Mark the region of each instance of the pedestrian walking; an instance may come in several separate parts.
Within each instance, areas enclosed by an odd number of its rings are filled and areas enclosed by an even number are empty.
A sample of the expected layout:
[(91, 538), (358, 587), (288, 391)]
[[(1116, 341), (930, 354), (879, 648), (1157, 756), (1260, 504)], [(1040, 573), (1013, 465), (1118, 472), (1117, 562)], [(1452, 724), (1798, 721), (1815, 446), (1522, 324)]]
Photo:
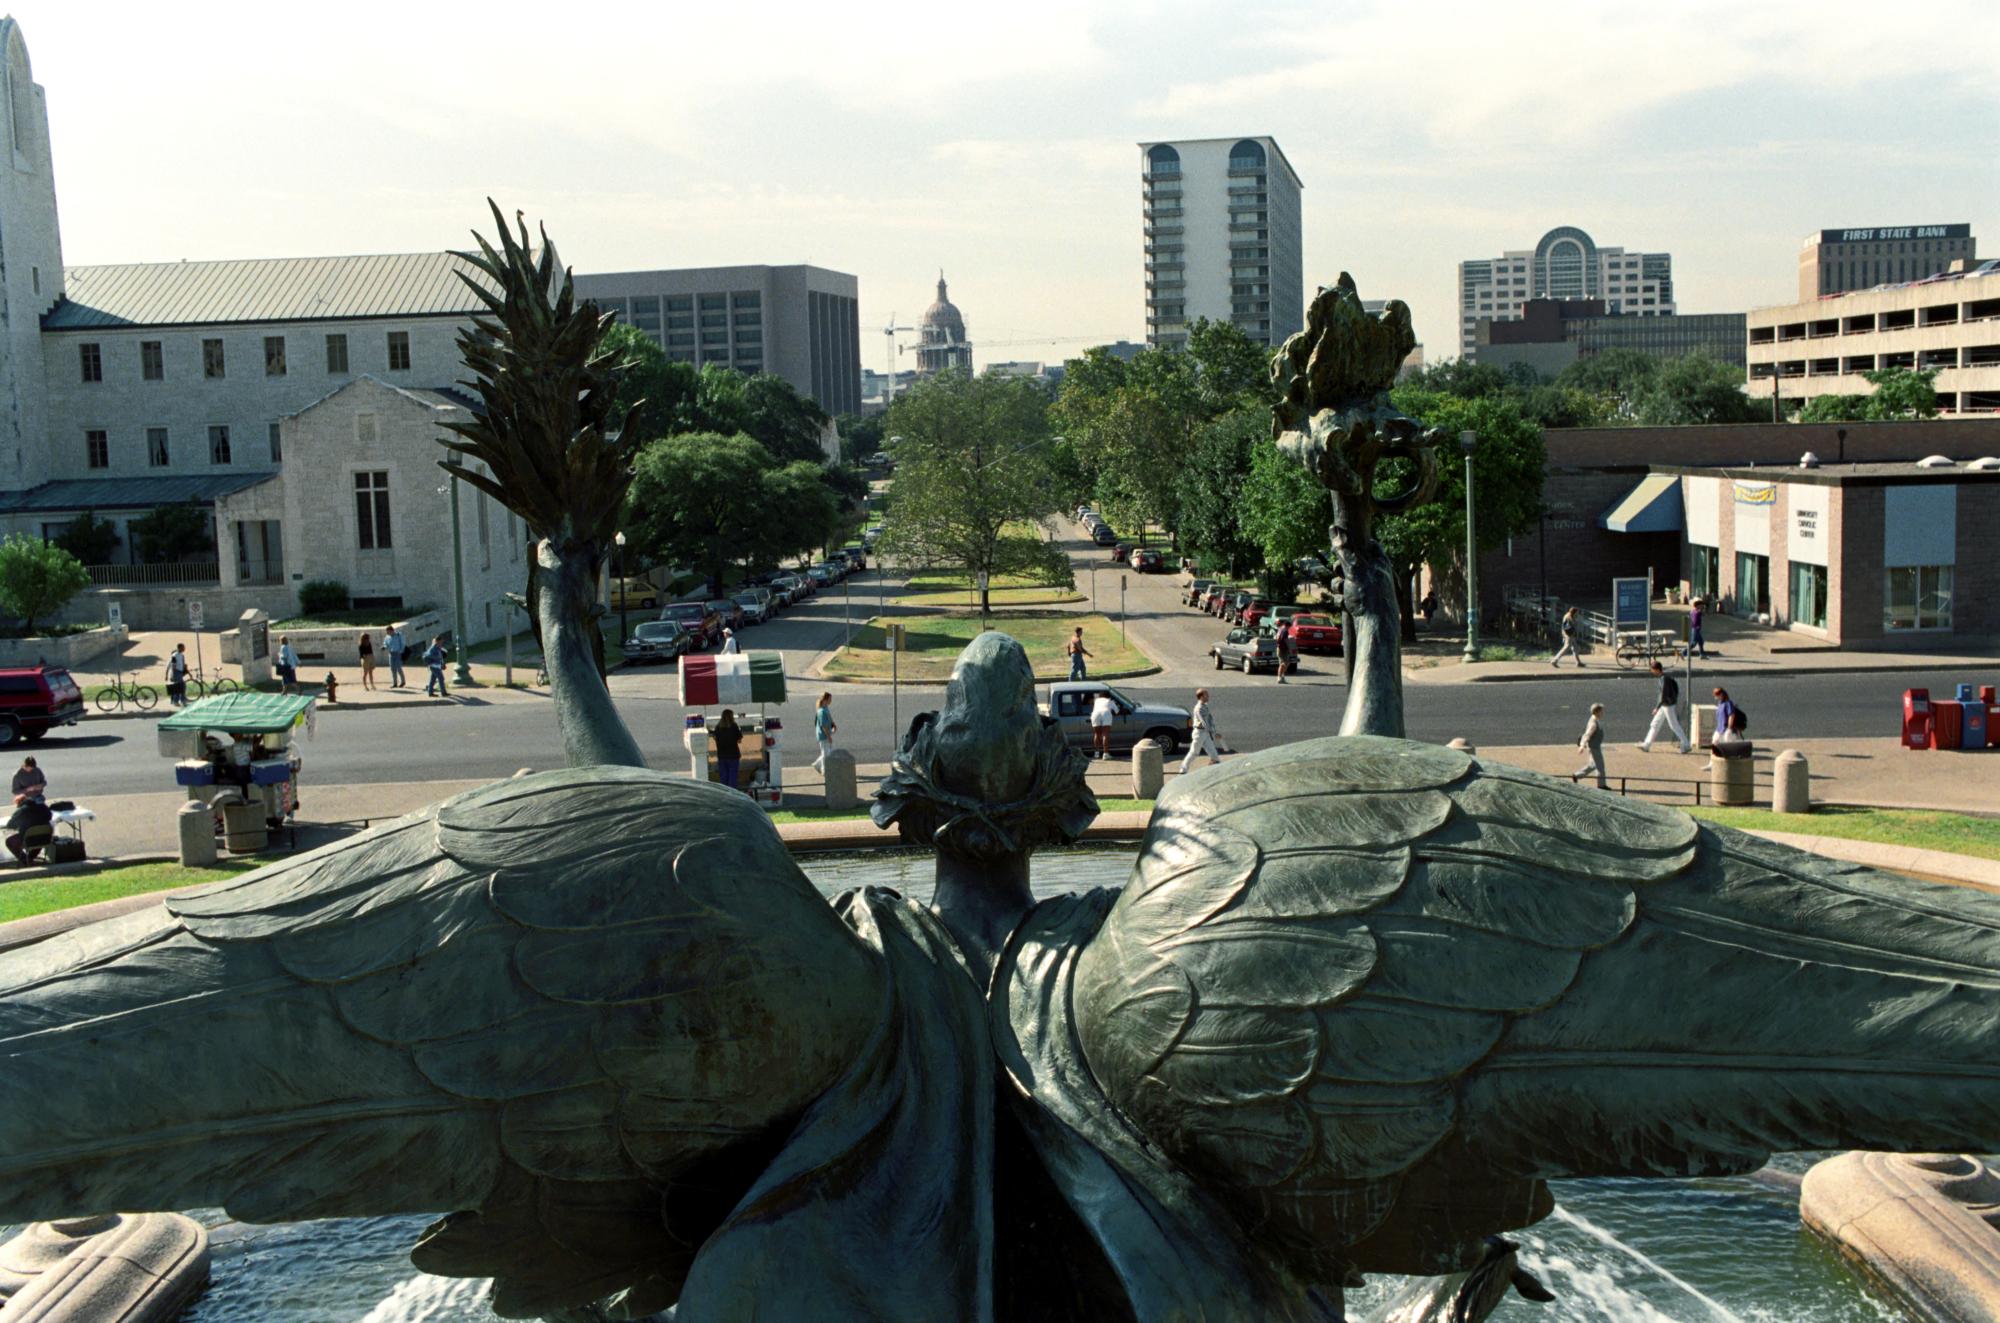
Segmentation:
[(1092, 655), (1084, 646), (1082, 627), (1076, 627), (1065, 648), (1070, 660), (1069, 680), (1076, 681), (1086, 679), (1086, 658)]
[(1092, 733), (1095, 760), (1108, 760), (1110, 756), (1110, 740), (1116, 716), (1116, 708), (1108, 692), (1099, 691), (1093, 703), (1089, 717)]
[(185, 651), (185, 644), (177, 643), (166, 663), (166, 688), (171, 703), (177, 707), (186, 704), (186, 690), (189, 667)]
[(724, 708), (717, 726), (710, 732), (710, 739), (715, 749), (719, 779), (722, 784), (732, 789), (739, 789), (742, 729), (734, 719), (732, 710)]
[(1289, 619), (1280, 624), (1275, 637), (1278, 656), (1277, 677), (1278, 683), (1285, 684), (1288, 673), (1295, 669), (1297, 660), (1297, 651), (1291, 623)]
[(426, 688), (426, 696), (449, 696), (446, 684), (445, 669), (448, 655), (442, 641), (442, 636), (435, 636), (422, 657), (429, 669), (429, 676)]
[(362, 683), (364, 690), (374, 690), (376, 686), (373, 679), (376, 666), (374, 647), (369, 634), (365, 632), (359, 636), (358, 651), (362, 675)]
[(1671, 732), (1678, 742), (1680, 753), (1685, 754), (1691, 751), (1691, 746), (1678, 715), (1679, 685), (1673, 676), (1666, 672), (1660, 661), (1656, 659), (1650, 663), (1650, 670), (1658, 681), (1656, 703), (1646, 737), (1635, 745), (1642, 751), (1650, 752), (1651, 745), (1664, 729)]
[(830, 706), (832, 697), (831, 692), (823, 692), (817, 701), (813, 719), (814, 735), (820, 752), (813, 764), (814, 769), (824, 775), (827, 757), (834, 751), (834, 736), (838, 729), (832, 715)]
[(1595, 703), (1591, 705), (1588, 721), (1578, 744), (1579, 751), (1585, 754), (1588, 760), (1585, 764), (1572, 774), (1572, 781), (1576, 782), (1586, 773), (1594, 772), (1598, 789), (1609, 790), (1602, 750), (1603, 733), (1602, 722), (1604, 707), (1602, 703)]
[(1560, 621), (1561, 645), (1551, 661), (1552, 667), (1559, 667), (1560, 661), (1566, 656), (1573, 658), (1578, 668), (1582, 668), (1584, 664), (1578, 650), (1578, 608), (1572, 606), (1566, 610)]
[(392, 624), (385, 633), (384, 648), (387, 653), (389, 663), (391, 688), (400, 688), (405, 686), (404, 660), (407, 649), (407, 641), (396, 625)]
[(1731, 729), (1731, 719), (1737, 711), (1737, 706), (1723, 687), (1717, 686), (1712, 689), (1712, 696), (1715, 700), (1715, 713), (1710, 742), (1719, 737), (1725, 737)]
[(296, 690), (298, 658), (290, 643), (288, 636), (281, 636), (276, 661), (276, 669), (281, 679), (281, 694), (292, 694)]
[(724, 654), (735, 654), (741, 651), (733, 628), (725, 627), (723, 631), (723, 642), (720, 651)]
[(1179, 770), (1184, 774), (1188, 772), (1197, 755), (1205, 753), (1211, 766), (1220, 762), (1219, 735), (1209, 703), (1209, 689), (1201, 688), (1195, 692), (1196, 701), (1191, 714), (1192, 733), (1188, 749)]
[[(1692, 599), (1690, 614), (1690, 648), (1699, 658), (1706, 659), (1705, 643), (1703, 636), (1704, 608), (1705, 600), (1698, 596)], [(1718, 724), (1718, 729), (1727, 730), (1726, 726)]]

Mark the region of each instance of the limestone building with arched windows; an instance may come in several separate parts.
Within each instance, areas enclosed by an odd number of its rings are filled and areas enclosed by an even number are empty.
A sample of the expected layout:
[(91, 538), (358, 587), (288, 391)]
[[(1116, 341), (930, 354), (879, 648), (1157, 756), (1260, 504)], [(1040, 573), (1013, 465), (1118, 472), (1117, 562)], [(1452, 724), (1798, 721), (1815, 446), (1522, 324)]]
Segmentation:
[(1302, 256), (1302, 184), (1275, 139), (1267, 136), (1140, 143), (1143, 203), (1143, 240), (1147, 344), (1155, 346), (1184, 346), (1189, 325), (1198, 318), (1235, 324), (1256, 342), (1273, 348), (1304, 325), (1304, 286)]
[(1560, 226), (1545, 233), (1532, 250), (1507, 251), (1497, 258), (1462, 261), (1459, 266), (1460, 352), (1468, 360), (1477, 359), (1479, 323), (1519, 320), (1529, 299), (1601, 300), (1609, 316), (1665, 316), (1675, 314), (1671, 254), (1632, 252), (1617, 247), (1599, 247), (1588, 233), (1574, 226)]

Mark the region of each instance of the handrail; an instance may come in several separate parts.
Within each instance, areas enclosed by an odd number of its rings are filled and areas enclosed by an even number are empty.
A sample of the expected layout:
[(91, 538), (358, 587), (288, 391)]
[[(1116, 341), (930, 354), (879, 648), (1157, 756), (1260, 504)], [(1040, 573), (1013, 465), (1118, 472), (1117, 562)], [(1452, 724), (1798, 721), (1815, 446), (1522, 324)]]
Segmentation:
[(104, 564), (86, 566), (94, 586), (123, 586), (219, 584), (219, 561), (209, 560), (133, 565)]

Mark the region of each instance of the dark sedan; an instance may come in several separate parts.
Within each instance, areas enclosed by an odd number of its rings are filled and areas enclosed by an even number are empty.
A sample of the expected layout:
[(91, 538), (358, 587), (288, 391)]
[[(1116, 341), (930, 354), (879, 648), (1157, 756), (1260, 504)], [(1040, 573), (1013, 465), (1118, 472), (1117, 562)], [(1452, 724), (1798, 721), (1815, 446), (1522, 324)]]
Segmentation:
[(693, 647), (693, 637), (675, 620), (656, 620), (641, 623), (635, 627), (630, 638), (625, 641), (623, 649), (627, 662), (632, 664), (668, 661), (679, 657)]

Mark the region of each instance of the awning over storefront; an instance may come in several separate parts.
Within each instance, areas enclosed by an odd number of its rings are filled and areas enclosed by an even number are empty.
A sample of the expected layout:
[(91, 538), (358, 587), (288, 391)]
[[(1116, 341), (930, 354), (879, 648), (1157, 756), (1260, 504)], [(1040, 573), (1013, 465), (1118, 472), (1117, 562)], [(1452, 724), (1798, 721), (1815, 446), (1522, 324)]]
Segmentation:
[(1597, 525), (1610, 531), (1635, 533), (1678, 532), (1684, 528), (1684, 509), (1679, 476), (1671, 474), (1649, 474), (1599, 517)]

